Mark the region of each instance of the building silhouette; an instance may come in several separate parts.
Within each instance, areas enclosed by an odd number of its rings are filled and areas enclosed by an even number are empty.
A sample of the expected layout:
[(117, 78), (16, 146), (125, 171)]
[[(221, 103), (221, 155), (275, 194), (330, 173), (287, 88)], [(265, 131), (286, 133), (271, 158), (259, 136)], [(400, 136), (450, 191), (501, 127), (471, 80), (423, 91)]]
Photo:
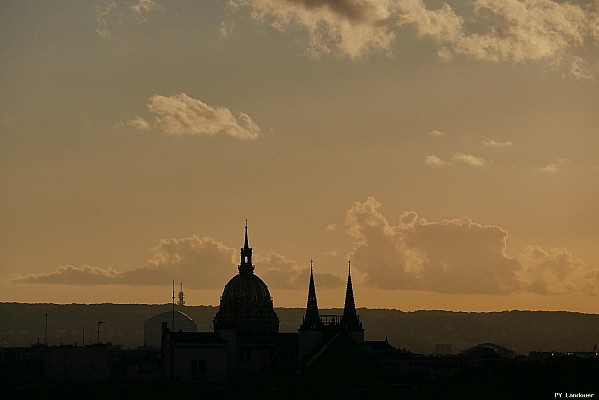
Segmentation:
[(238, 267), (238, 274), (231, 279), (225, 286), (220, 301), (219, 309), (213, 321), (214, 331), (217, 335), (220, 331), (232, 329), (238, 333), (279, 333), (279, 319), (273, 308), (273, 301), (267, 286), (254, 272), (254, 266), (252, 262), (252, 250), (249, 246), (248, 239), (248, 229), (246, 221), (244, 245), (240, 250), (240, 263)]
[(344, 364), (364, 376), (364, 367), (372, 366), (363, 360), (368, 348), (381, 343), (364, 341), (364, 330), (356, 309), (351, 274), (351, 266), (348, 262), (348, 274), (343, 313), (339, 315), (320, 315), (318, 308), (313, 269), (311, 260), (306, 311), (297, 333), (279, 333), (279, 320), (267, 285), (254, 273), (255, 267), (252, 262), (252, 249), (249, 245), (248, 229), (246, 221), (244, 244), (240, 251), (240, 261), (237, 274), (225, 285), (220, 301), (219, 309), (213, 320), (213, 332), (194, 332), (172, 331), (166, 323), (162, 323), (162, 344), (163, 374), (165, 378), (180, 381), (196, 381), (215, 382), (231, 380), (305, 375), (310, 370), (329, 369), (328, 360), (334, 362), (337, 354), (353, 354), (357, 364), (348, 361)]
[[(175, 309), (173, 285), (173, 308), (146, 320), (144, 326), (144, 346), (131, 351), (108, 342), (92, 344), (49, 346), (46, 341), (27, 347), (0, 348), (0, 384), (14, 389), (14, 397), (20, 396), (23, 387), (13, 382), (38, 383), (82, 382), (96, 385), (100, 382), (144, 382), (134, 389), (146, 388), (147, 383), (168, 381), (194, 383), (183, 387), (211, 388), (216, 396), (229, 386), (243, 395), (256, 383), (263, 383), (270, 390), (280, 383), (285, 399), (290, 394), (297, 395), (299, 387), (311, 388), (299, 397), (334, 398), (353, 396), (353, 388), (377, 389), (375, 398), (403, 395), (410, 398), (415, 387), (435, 398), (449, 387), (471, 390), (493, 384), (496, 388), (517, 387), (533, 395), (540, 393), (537, 389), (552, 383), (551, 394), (569, 386), (585, 393), (594, 393), (599, 372), (599, 356), (594, 348), (592, 352), (532, 352), (527, 356), (516, 355), (513, 351), (492, 343), (482, 343), (454, 355), (450, 343), (440, 343), (435, 346), (435, 353), (428, 356), (393, 347), (387, 340), (365, 341), (365, 331), (356, 309), (356, 301), (349, 261), (343, 312), (336, 314), (320, 314), (317, 298), (317, 285), (311, 260), (305, 312), (297, 331), (292, 333), (279, 333), (279, 320), (267, 285), (255, 274), (246, 221), (244, 243), (240, 251), (238, 273), (225, 285), (211, 331), (198, 332), (196, 323), (181, 311), (184, 304), (182, 287), (179, 298), (179, 310)], [(479, 397), (487, 396), (488, 392), (484, 390), (476, 393)], [(510, 392), (497, 392), (500, 399)], [(439, 390), (431, 392), (427, 389), (431, 385)], [(334, 388), (328, 393), (319, 391), (325, 388)], [(213, 382), (217, 385), (194, 385)], [(175, 386), (163, 385), (169, 389)]]
[(156, 315), (144, 321), (144, 345), (152, 347), (160, 347), (162, 338), (162, 324), (166, 323), (168, 328), (172, 331), (197, 332), (197, 325), (194, 320), (180, 310), (173, 311), (166, 311)]

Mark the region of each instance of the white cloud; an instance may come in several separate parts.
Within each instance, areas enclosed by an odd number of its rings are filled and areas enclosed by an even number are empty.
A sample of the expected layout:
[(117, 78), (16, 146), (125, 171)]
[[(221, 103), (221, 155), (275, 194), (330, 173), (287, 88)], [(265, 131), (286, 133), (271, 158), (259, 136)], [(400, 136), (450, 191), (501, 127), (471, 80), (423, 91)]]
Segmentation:
[(586, 4), (548, 0), (473, 0), (467, 4), (472, 6), (473, 15), (461, 16), (446, 2), (436, 9), (429, 9), (423, 0), (228, 0), (229, 7), (235, 13), (247, 12), (254, 22), (269, 25), (280, 32), (299, 28), (308, 35), (308, 54), (315, 57), (340, 53), (355, 59), (373, 51), (381, 51), (391, 56), (396, 37), (414, 31), (419, 37), (432, 39), (438, 46), (438, 56), (447, 61), (456, 56), (463, 56), (476, 60), (498, 62), (521, 62), (529, 60), (553, 59), (564, 56), (573, 57), (568, 72), (578, 79), (592, 79), (592, 74), (585, 60), (575, 53), (587, 44), (597, 44), (599, 40), (599, 7), (596, 3)]
[(487, 161), (481, 158), (476, 156), (459, 153), (456, 153), (452, 155), (451, 160), (454, 161), (463, 163), (470, 166), (477, 167), (482, 167), (486, 165), (487, 165)]
[(145, 266), (129, 270), (117, 271), (111, 268), (102, 268), (85, 266), (81, 267), (72, 266), (60, 267), (54, 272), (38, 274), (31, 274), (17, 277), (14, 281), (25, 283), (45, 283), (91, 285), (117, 284), (136, 285), (160, 285), (167, 284), (174, 278), (185, 283), (189, 287), (195, 289), (205, 289), (218, 287), (225, 284), (230, 277), (235, 273), (234, 260), (235, 250), (209, 237), (192, 237), (178, 239), (172, 238), (160, 240), (157, 246), (152, 249), (152, 255)]
[(53, 272), (41, 274), (17, 275), (15, 282), (34, 283), (66, 284), (83, 285), (95, 285), (110, 284), (118, 280), (122, 273), (117, 271), (112, 268), (99, 268), (86, 265), (80, 266), (67, 265), (62, 267), (59, 267)]
[(592, 269), (572, 254), (566, 249), (556, 249), (546, 250), (538, 246), (527, 246), (523, 253), (517, 257), (522, 267), (518, 272), (518, 277), (522, 285), (532, 292), (544, 294), (552, 294), (570, 291), (584, 291), (590, 293), (597, 293), (599, 289), (599, 269)]
[[(453, 54), (466, 56), (476, 59), (488, 61), (515, 61), (536, 60), (557, 56), (582, 45), (585, 40), (594, 40), (591, 33), (592, 15), (582, 7), (568, 3), (560, 3), (550, 0), (474, 0), (473, 2), (478, 22), (499, 21), (488, 26), (484, 33), (467, 33), (463, 18), (457, 15), (449, 5), (445, 4), (438, 10), (428, 10), (422, 0), (396, 0), (395, 4), (401, 15), (400, 24), (414, 26), (418, 35), (430, 37), (444, 47), (441, 52), (446, 59)], [(483, 19), (489, 13), (496, 17)]]
[(558, 159), (552, 163), (545, 166), (541, 167), (538, 168), (539, 171), (550, 174), (555, 173), (561, 171), (563, 165), (565, 164), (566, 160), (564, 159)]
[[(296, 290), (307, 290), (309, 279), (309, 267), (301, 267), (295, 262), (277, 253), (270, 252), (265, 255), (257, 255), (255, 263), (260, 267), (259, 272), (261, 278), (271, 287), (279, 289)], [(315, 272), (315, 279), (319, 282), (318, 286), (324, 288), (341, 287), (345, 284), (342, 279), (334, 275)]]
[(346, 218), (348, 233), (357, 240), (351, 252), (352, 265), (366, 275), (366, 284), (386, 289), (409, 289), (459, 293), (508, 293), (518, 289), (514, 274), (518, 266), (517, 261), (507, 256), (505, 252), (507, 233), (499, 227), (479, 224), (467, 218), (429, 222), (421, 218), (414, 212), (407, 212), (402, 215), (397, 225), (392, 225), (378, 210), (380, 204), (371, 197), (362, 203), (356, 203), (348, 210)]
[(335, 51), (355, 59), (373, 50), (389, 53), (395, 36), (386, 22), (391, 18), (391, 11), (388, 1), (370, 0), (284, 0), (280, 1), (260, 0), (228, 0), (229, 7), (233, 10), (248, 10), (251, 17), (257, 23), (267, 23), (277, 30), (282, 31), (292, 28), (299, 28), (307, 33), (309, 42), (307, 52), (310, 56), (318, 58), (323, 55), (328, 55)]
[(594, 80), (595, 77), (590, 67), (586, 61), (580, 57), (574, 56), (571, 62), (569, 71), (572, 76), (579, 80), (581, 79), (588, 80)]
[(107, 19), (110, 15), (112, 11), (116, 6), (116, 1), (111, 1), (113, 2), (106, 3), (104, 7), (97, 7), (95, 11), (95, 19), (96, 21), (95, 30), (101, 37), (105, 39), (110, 37), (110, 30), (109, 25)]
[(262, 131), (249, 115), (240, 112), (236, 118), (230, 110), (224, 107), (215, 107), (193, 98), (184, 93), (170, 96), (153, 95), (149, 100), (148, 108), (155, 116), (152, 124), (142, 117), (137, 116), (127, 122), (127, 125), (140, 129), (147, 129), (152, 125), (161, 129), (165, 133), (171, 135), (202, 135), (211, 136), (220, 133), (224, 133), (239, 139), (250, 140), (256, 139)]
[(512, 145), (512, 141), (498, 142), (493, 139), (489, 141), (483, 141), (482, 144), (487, 147), (496, 148), (500, 148), (511, 147)]
[(425, 164), (431, 166), (445, 166), (450, 164), (450, 163), (441, 159), (435, 155), (428, 155), (426, 156), (425, 157)]
[(437, 137), (446, 136), (447, 134), (446, 132), (437, 130), (433, 130), (427, 133), (428, 136), (433, 136)]
[(329, 224), (325, 227), (325, 231), (330, 232), (332, 232), (336, 231), (336, 224)]
[(571, 76), (578, 80), (594, 80), (595, 76), (589, 63), (581, 57), (572, 55), (557, 56), (551, 63), (551, 67), (559, 71), (562, 71), (562, 79)]
[(126, 122), (126, 125), (134, 128), (142, 130), (146, 130), (151, 128), (151, 124), (142, 117), (140, 116), (135, 116), (135, 117), (131, 119)]
[(161, 5), (152, 0), (139, 0), (130, 6), (130, 9), (133, 15), (136, 19), (138, 23), (143, 23), (147, 21), (151, 13), (162, 9)]
[[(104, 285), (111, 284), (134, 285), (166, 285), (173, 279), (183, 282), (191, 289), (221, 289), (237, 272), (235, 265), (239, 261), (237, 251), (212, 238), (192, 236), (187, 238), (175, 238), (161, 239), (156, 247), (152, 249), (152, 255), (145, 266), (129, 270), (119, 271), (112, 268), (102, 268), (86, 266), (66, 266), (49, 273), (20, 275), (13, 280), (19, 283), (32, 283), (86, 285)], [(309, 271), (307, 267), (299, 267), (296, 262), (288, 259), (277, 253), (270, 252), (263, 255), (256, 254), (253, 261), (256, 266), (255, 273), (259, 276), (271, 287), (279, 289), (307, 289)], [(340, 278), (329, 274), (317, 274), (328, 287), (341, 287), (344, 283)]]
[(468, 217), (430, 222), (418, 216), (416, 212), (404, 212), (395, 226), (379, 211), (380, 203), (370, 196), (366, 201), (355, 203), (346, 213), (347, 232), (355, 241), (349, 256), (352, 260), (352, 266), (365, 275), (365, 284), (389, 290), (405, 289), (452, 293), (473, 293), (506, 294), (516, 292), (529, 292), (543, 294), (561, 293), (567, 291), (583, 291), (596, 294), (599, 287), (599, 269), (591, 268), (564, 249), (545, 250), (537, 246), (530, 246), (520, 255), (513, 257), (506, 255), (508, 232), (497, 226), (479, 224)]
[(225, 38), (229, 36), (233, 31), (235, 25), (231, 22), (221, 21), (220, 25), (219, 26), (219, 35), (221, 38)]
[(410, 25), (414, 27), (419, 36), (427, 36), (432, 38), (437, 41), (450, 43), (458, 41), (463, 36), (463, 20), (460, 16), (456, 15), (452, 8), (445, 2), (440, 9), (434, 10), (428, 10), (422, 0), (404, 0), (392, 2), (392, 4), (399, 13), (400, 17), (398, 22), (399, 26)]

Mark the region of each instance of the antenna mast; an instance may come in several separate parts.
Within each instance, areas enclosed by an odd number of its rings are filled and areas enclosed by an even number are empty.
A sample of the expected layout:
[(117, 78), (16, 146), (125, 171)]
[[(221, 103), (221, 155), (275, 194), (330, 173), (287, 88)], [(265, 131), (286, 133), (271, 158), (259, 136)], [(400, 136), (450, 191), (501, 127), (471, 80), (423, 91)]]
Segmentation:
[(173, 333), (175, 329), (175, 286), (175, 281), (173, 278), (172, 285), (172, 323), (171, 327)]
[(45, 316), (45, 330), (44, 343), (47, 347), (48, 345), (47, 335), (48, 331), (48, 318), (47, 307), (46, 305)]
[(182, 283), (180, 283), (180, 291), (178, 295), (178, 299), (177, 304), (179, 306), (183, 306), (185, 305), (184, 294), (182, 286)]
[(106, 323), (105, 321), (98, 320), (97, 325), (97, 344), (100, 344), (100, 325)]

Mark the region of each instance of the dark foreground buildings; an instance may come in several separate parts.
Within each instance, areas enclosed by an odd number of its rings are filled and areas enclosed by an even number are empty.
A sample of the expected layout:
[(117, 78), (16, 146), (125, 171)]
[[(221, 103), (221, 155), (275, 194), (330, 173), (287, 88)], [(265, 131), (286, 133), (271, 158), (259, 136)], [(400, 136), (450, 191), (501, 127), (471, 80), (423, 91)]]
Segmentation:
[[(237, 274), (225, 286), (220, 301), (220, 306), (213, 322), (214, 332), (171, 332), (166, 326), (163, 332), (162, 353), (162, 369), (164, 378), (179, 381), (220, 382), (253, 379), (278, 379), (302, 375), (324, 363), (335, 362), (336, 355), (347, 355), (343, 368), (357, 362), (347, 373), (361, 371), (370, 364), (365, 361), (367, 351), (373, 352), (371, 348), (385, 346), (379, 342), (365, 342), (363, 328), (356, 311), (350, 272), (348, 276), (344, 310), (342, 315), (319, 315), (314, 278), (311, 268), (307, 304), (305, 315), (297, 333), (279, 333), (279, 320), (274, 310), (272, 297), (266, 284), (255, 273), (246, 225), (244, 245), (240, 251), (240, 262)], [(339, 371), (339, 366), (332, 370)]]
[[(150, 332), (156, 332), (155, 324), (162, 320), (160, 348), (153, 334), (146, 334), (149, 346), (130, 351), (104, 344), (89, 346), (48, 346), (40, 344), (25, 348), (0, 348), (0, 383), (14, 390), (22, 383), (57, 382), (108, 382), (124, 385), (138, 382), (182, 385), (192, 392), (199, 390), (204, 394), (221, 391), (226, 383), (227, 390), (243, 392), (252, 385), (265, 385), (272, 394), (284, 394), (291, 398), (320, 397), (312, 393), (304, 393), (300, 387), (316, 385), (320, 394), (351, 390), (361, 394), (356, 398), (369, 398), (368, 394), (406, 394), (416, 398), (419, 393), (434, 399), (440, 391), (459, 395), (462, 390), (470, 390), (462, 398), (478, 397), (501, 398), (511, 388), (543, 398), (554, 398), (554, 393), (592, 393), (599, 398), (599, 359), (596, 353), (532, 353), (527, 357), (517, 356), (507, 349), (488, 343), (467, 350), (456, 356), (445, 355), (425, 356), (394, 348), (386, 341), (364, 341), (364, 329), (356, 310), (349, 264), (343, 313), (339, 315), (323, 315), (319, 313), (314, 278), (311, 265), (306, 311), (297, 333), (279, 333), (279, 322), (268, 287), (255, 273), (246, 225), (244, 245), (241, 249), (238, 273), (225, 285), (220, 301), (220, 308), (213, 319), (213, 332), (196, 332), (195, 325), (173, 310), (174, 331), (164, 321), (169, 315), (161, 315), (149, 320), (146, 329)], [(485, 390), (490, 387), (496, 388), (491, 393)]]

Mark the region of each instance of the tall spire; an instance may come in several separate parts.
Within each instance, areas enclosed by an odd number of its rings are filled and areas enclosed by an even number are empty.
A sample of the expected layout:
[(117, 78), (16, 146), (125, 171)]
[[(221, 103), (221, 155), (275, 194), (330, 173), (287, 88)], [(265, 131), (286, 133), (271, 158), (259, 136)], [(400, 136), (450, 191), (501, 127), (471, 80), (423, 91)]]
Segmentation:
[(355, 329), (361, 329), (361, 325), (358, 317), (356, 311), (351, 278), (351, 261), (348, 261), (348, 275), (344, 308), (342, 319), (342, 325), (344, 325), (346, 329), (352, 330)]
[(248, 249), (249, 248), (248, 241), (248, 221), (246, 217), (245, 222), (245, 236), (244, 245), (244, 249)]
[(320, 318), (317, 304), (317, 300), (314, 281), (312, 264), (314, 260), (310, 259), (310, 273), (309, 288), (306, 311), (300, 330), (313, 330), (318, 329), (323, 325)]
[(248, 231), (247, 218), (245, 221), (245, 232), (244, 247), (240, 249), (240, 263), (238, 267), (239, 273), (253, 273), (254, 267), (252, 264), (252, 248), (249, 247), (248, 235)]

